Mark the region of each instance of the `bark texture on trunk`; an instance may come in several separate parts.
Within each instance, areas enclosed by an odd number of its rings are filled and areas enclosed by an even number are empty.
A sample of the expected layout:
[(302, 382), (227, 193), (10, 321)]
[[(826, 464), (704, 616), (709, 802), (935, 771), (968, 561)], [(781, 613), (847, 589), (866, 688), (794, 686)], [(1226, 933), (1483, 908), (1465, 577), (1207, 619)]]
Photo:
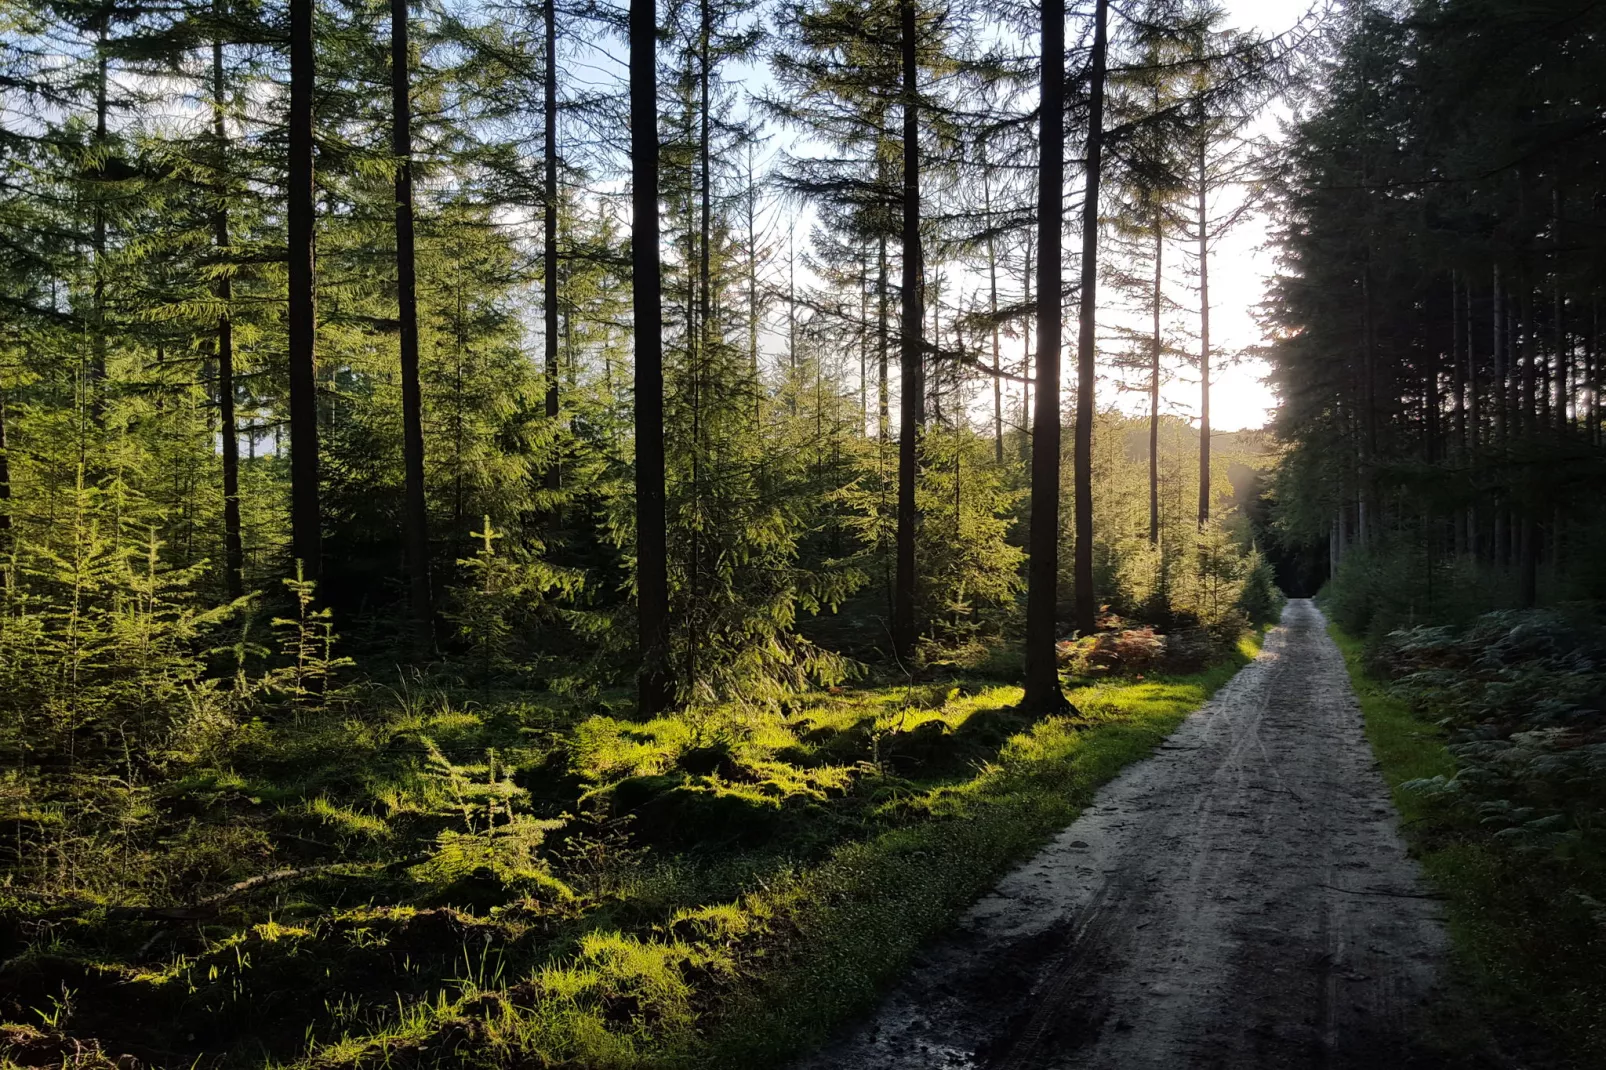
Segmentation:
[(1023, 708), (1034, 711), (1058, 709), (1068, 705), (1060, 686), (1057, 658), (1058, 551), (1059, 545), (1061, 420), (1060, 398), (1062, 258), (1061, 254), (1064, 174), (1063, 116), (1064, 110), (1064, 0), (1043, 0), (1041, 29), (1042, 73), (1040, 84), (1037, 269), (1038, 273), (1037, 387), (1031, 437), (1031, 504)]
[(642, 662), (638, 678), (638, 707), (643, 716), (659, 713), (670, 705), (673, 693), (668, 654), (668, 590), (663, 419), (662, 307), (658, 188), (659, 140), (657, 123), (656, 10), (655, 0), (632, 0), (630, 7), (630, 97), (632, 160), (632, 241), (635, 366), (635, 460), (636, 464), (638, 643)]

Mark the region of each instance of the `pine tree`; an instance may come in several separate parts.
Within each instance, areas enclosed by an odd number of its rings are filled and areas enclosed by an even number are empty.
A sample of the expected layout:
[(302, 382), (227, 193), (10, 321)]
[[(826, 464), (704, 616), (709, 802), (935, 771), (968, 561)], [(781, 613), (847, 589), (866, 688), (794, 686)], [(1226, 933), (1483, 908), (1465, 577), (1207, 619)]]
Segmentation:
[[(1035, 406), (1031, 438), (1031, 518), (1025, 658), (1025, 694), (1021, 703), (1029, 710), (1060, 708), (1066, 703), (1060, 685), (1056, 645), (1057, 628), (1061, 409), (1060, 402), (1061, 304), (1061, 246), (1064, 176), (1064, 6), (1056, 0), (1043, 4), (1041, 33), (1042, 71), (1040, 76), (1037, 271), (1038, 314)], [(1085, 500), (1079, 480), (1077, 501)]]
[(659, 142), (657, 92), (656, 5), (650, 0), (632, 0), (630, 11), (630, 91), (632, 159), (632, 238), (635, 358), (636, 568), (639, 646), (642, 667), (638, 683), (639, 705), (643, 716), (658, 713), (670, 703), (672, 692), (668, 644), (668, 573), (663, 444), (662, 291), (659, 242)]

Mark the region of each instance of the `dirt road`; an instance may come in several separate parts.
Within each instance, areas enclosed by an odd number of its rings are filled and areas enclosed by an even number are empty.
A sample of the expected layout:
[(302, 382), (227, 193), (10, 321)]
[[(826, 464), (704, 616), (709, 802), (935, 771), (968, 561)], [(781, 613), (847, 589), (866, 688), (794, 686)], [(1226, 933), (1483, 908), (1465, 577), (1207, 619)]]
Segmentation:
[(1421, 1014), (1433, 998), (1446, 943), (1436, 908), (1395, 831), (1396, 818), (1362, 733), (1361, 717), (1339, 653), (1311, 601), (1294, 600), (1258, 658), (1181, 727), (1152, 759), (1135, 765), (1106, 787), (1079, 820), (972, 909), (949, 939), (928, 952), (870, 1022), (803, 1064), (809, 1070), (893, 1070), (1071, 1068), (1392, 1068), (1441, 1065), (1418, 1047)]

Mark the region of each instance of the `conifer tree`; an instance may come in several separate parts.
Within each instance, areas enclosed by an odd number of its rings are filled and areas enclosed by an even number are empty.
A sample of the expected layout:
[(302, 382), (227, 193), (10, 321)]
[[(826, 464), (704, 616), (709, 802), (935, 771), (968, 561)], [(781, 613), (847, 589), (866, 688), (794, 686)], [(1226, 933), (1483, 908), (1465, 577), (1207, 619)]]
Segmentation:
[(1023, 706), (1030, 710), (1060, 708), (1065, 702), (1058, 675), (1057, 637), (1060, 458), (1060, 367), (1062, 310), (1058, 297), (1061, 292), (1061, 247), (1064, 177), (1064, 5), (1057, 0), (1047, 0), (1042, 6), (1037, 235), (1038, 309), (1035, 407), (1031, 435), (1031, 524)]
[(391, 0), (392, 148), (396, 158), (395, 201), (397, 277), (402, 401), (405, 503), (403, 519), (409, 583), (409, 606), (418, 643), (429, 646), (433, 630), (433, 600), (431, 592), (422, 405), (419, 365), (419, 322), (416, 289), (410, 77), (412, 61), (409, 45), (407, 0)]
[(672, 693), (668, 645), (668, 569), (664, 477), (663, 426), (662, 293), (659, 239), (659, 142), (657, 91), (656, 6), (653, 0), (632, 0), (630, 7), (630, 110), (632, 177), (632, 241), (635, 362), (635, 415), (636, 575), (640, 669), (637, 700), (643, 715), (655, 714), (668, 706)]
[(1093, 18), (1093, 34), (1089, 76), (1089, 110), (1085, 152), (1081, 274), (1078, 321), (1077, 398), (1074, 459), (1075, 473), (1075, 530), (1074, 611), (1076, 629), (1084, 635), (1095, 629), (1098, 603), (1094, 589), (1093, 546), (1092, 454), (1096, 380), (1096, 304), (1098, 269), (1099, 200), (1104, 130), (1103, 106), (1106, 70), (1108, 0), (1096, 0)]
[(925, 395), (924, 290), (925, 281), (921, 239), (919, 62), (918, 25), (914, 0), (900, 0), (900, 37), (902, 54), (903, 218), (901, 237), (902, 251), (901, 380), (895, 587), (892, 626), (894, 652), (907, 663), (913, 659), (918, 623), (915, 617), (917, 587), (915, 549), (918, 512), (916, 489), (920, 436), (924, 422)]
[(317, 383), (315, 348), (315, 252), (314, 123), (315, 61), (314, 0), (289, 0), (290, 99), (289, 111), (287, 211), (288, 227), (288, 357), (289, 363), (292, 485), (291, 492), (292, 553), (302, 566), (307, 581), (316, 585), (321, 578), (322, 540)]

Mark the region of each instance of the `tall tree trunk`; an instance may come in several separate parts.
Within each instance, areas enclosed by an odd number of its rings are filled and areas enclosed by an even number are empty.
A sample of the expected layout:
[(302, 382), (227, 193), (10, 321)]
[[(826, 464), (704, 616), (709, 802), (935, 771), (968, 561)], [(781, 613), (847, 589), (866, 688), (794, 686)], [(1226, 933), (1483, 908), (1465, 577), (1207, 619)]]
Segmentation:
[(984, 206), (988, 226), (987, 249), (989, 280), (989, 310), (991, 318), (991, 340), (994, 444), (995, 448), (995, 463), (1002, 467), (1004, 460), (1002, 387), (1000, 355), (1000, 329), (998, 321), (998, 282), (996, 249), (993, 231), (990, 191), (990, 175), (984, 156), (983, 161)]
[(1160, 392), (1162, 343), (1161, 317), (1163, 294), (1163, 259), (1164, 237), (1161, 210), (1156, 205), (1154, 223), (1154, 269), (1152, 299), (1152, 328), (1149, 394), (1150, 410), (1149, 444), (1149, 540), (1152, 546), (1157, 546), (1160, 538), (1159, 471)]
[[(1468, 463), (1468, 426), (1466, 402), (1466, 364), (1461, 357), (1468, 339), (1463, 339), (1459, 281), (1457, 273), (1452, 271), (1450, 280), (1451, 288), (1450, 316), (1451, 320), (1451, 342), (1449, 354), (1451, 367), (1452, 419), (1448, 452), (1455, 463), (1463, 466)], [(1467, 554), (1466, 529), (1461, 517), (1451, 515), (1453, 551), (1458, 558)]]
[(880, 443), (885, 444), (890, 436), (889, 419), (890, 400), (889, 393), (889, 267), (886, 234), (881, 234), (878, 243), (878, 279), (877, 283), (878, 305), (878, 387), (878, 413), (877, 436)]
[(12, 494), (8, 447), (6, 395), (4, 389), (0, 387), (0, 586), (4, 586), (11, 578), (10, 570), (13, 547), (11, 505)]
[[(106, 284), (105, 276), (108, 228), (104, 203), (106, 174), (105, 159), (96, 164), (99, 171), (94, 198), (92, 244), (94, 274), (92, 300), (93, 331), (91, 337), (91, 357), (86, 391), (89, 395), (89, 410), (96, 426), (104, 420), (104, 388), (107, 372)], [(101, 11), (97, 24), (96, 113), (95, 145), (98, 151), (104, 151), (108, 134), (109, 22), (111, 9), (109, 5)]]
[[(1506, 300), (1500, 265), (1495, 262), (1492, 273), (1492, 363), (1493, 379), (1490, 392), (1493, 411), (1493, 431), (1495, 448), (1503, 454), (1509, 449), (1511, 404), (1510, 379), (1510, 358), (1505, 320)], [(1492, 551), (1495, 564), (1504, 570), (1510, 564), (1510, 527), (1509, 500), (1497, 500), (1492, 523)]]
[(1034, 267), (1032, 253), (1032, 234), (1028, 232), (1023, 248), (1023, 304), (1028, 311), (1023, 318), (1022, 331), (1023, 335), (1022, 378), (1022, 418), (1021, 461), (1030, 464), (1032, 435), (1031, 425), (1033, 417), (1032, 398), (1032, 366), (1031, 361), (1033, 349), (1032, 330), (1032, 278)]
[(1495, 443), (1502, 448), (1506, 447), (1508, 402), (1504, 317), (1505, 296), (1502, 287), (1502, 276), (1500, 265), (1495, 263), (1492, 270), (1492, 360), (1493, 380), (1491, 387)]
[[(214, 290), (222, 309), (218, 317), (216, 346), (223, 497), (224, 577), (226, 593), (232, 600), (244, 595), (244, 566), (239, 484), (239, 446), (237, 426), (231, 310), (232, 282), (228, 270), (221, 271)], [(216, 189), (217, 207), (213, 217), (214, 243), (220, 256), (226, 256), (230, 245), (227, 169), (228, 140), (223, 42), (215, 38), (212, 44), (213, 135), (217, 161)], [(221, 18), (225, 0), (214, 0), (214, 13)]]
[(797, 388), (795, 380), (798, 366), (797, 343), (797, 317), (795, 263), (795, 221), (788, 233), (788, 366), (794, 381), (789, 392), (793, 412), (795, 413), (797, 402)]
[[(546, 385), (545, 414), (548, 421), (556, 422), (560, 412), (559, 349), (558, 176), (556, 30), (555, 0), (544, 0), (545, 63), (544, 78), (544, 115), (545, 165), (543, 207), (543, 299)], [(555, 491), (561, 487), (561, 462), (554, 456), (545, 471), (545, 485), (548, 490)]]
[[(711, 15), (709, 0), (700, 0), (699, 58), (698, 207), (697, 315), (694, 330), (687, 337), (695, 344), (691, 364), (691, 493), (693, 514), (700, 513), (702, 465), (701, 375), (711, 342), (712, 298), (711, 252), (712, 222), (711, 117), (710, 107), (711, 47)], [(688, 578), (688, 602), (692, 610), (686, 614), (688, 628), (685, 687), (695, 687), (699, 676), (701, 566), (702, 562), (701, 524), (691, 524)]]
[(903, 149), (901, 372), (900, 426), (893, 645), (896, 655), (908, 666), (915, 650), (917, 627), (915, 612), (915, 539), (917, 522), (916, 485), (920, 433), (924, 415), (923, 264), (921, 229), (917, 22), (914, 0), (900, 0), (902, 47)]
[(1079, 305), (1078, 374), (1077, 414), (1075, 429), (1075, 621), (1078, 632), (1086, 636), (1096, 629), (1097, 602), (1093, 584), (1093, 552), (1092, 447), (1096, 381), (1096, 304), (1099, 210), (1103, 140), (1103, 123), (1106, 64), (1108, 0), (1097, 0), (1091, 65), (1089, 114), (1086, 150), (1086, 173), (1082, 225), (1082, 254)]
[[(1481, 427), (1480, 386), (1474, 340), (1474, 325), (1472, 305), (1473, 293), (1470, 277), (1465, 284), (1462, 314), (1465, 343), (1467, 390), (1467, 428), (1466, 443), (1470, 464), (1479, 464), (1482, 431)], [(1467, 541), (1470, 553), (1475, 560), (1480, 554), (1479, 524), (1475, 506), (1468, 505), (1466, 519)]]
[(1361, 277), (1362, 369), (1361, 397), (1362, 401), (1361, 419), (1362, 431), (1357, 498), (1357, 542), (1364, 547), (1371, 543), (1373, 467), (1377, 453), (1377, 408), (1375, 336), (1371, 282), (1371, 247), (1367, 245)]
[(391, 0), (392, 44), (393, 152), (396, 158), (395, 213), (401, 379), (404, 435), (404, 540), (409, 576), (409, 605), (417, 645), (426, 649), (433, 647), (433, 611), (430, 573), (420, 370), (420, 347), (416, 285), (414, 206), (410, 112), (410, 56), (407, 0)]
[[(1552, 415), (1557, 438), (1563, 438), (1569, 431), (1569, 374), (1571, 363), (1561, 279), (1561, 254), (1555, 251), (1552, 255), (1553, 264), (1551, 278), (1553, 351), (1552, 384), (1549, 389), (1554, 398)], [(1559, 190), (1552, 188), (1552, 242), (1559, 246), (1562, 240), (1561, 204)]]
[(859, 308), (859, 434), (868, 434), (869, 347), (870, 343), (869, 302), (869, 250), (861, 248), (859, 252), (859, 275), (858, 280)]
[(760, 377), (759, 354), (759, 314), (758, 259), (756, 223), (757, 187), (753, 163), (753, 147), (750, 142), (748, 146), (747, 173), (746, 220), (748, 262), (747, 266), (748, 344), (750, 371), (753, 378), (756, 393)]
[(1520, 434), (1527, 440), (1537, 439), (1537, 432), (1541, 424), (1541, 405), (1544, 393), (1540, 389), (1540, 371), (1537, 350), (1537, 339), (1534, 327), (1534, 309), (1532, 285), (1524, 272), (1520, 277), (1522, 284), (1520, 301), (1515, 303), (1514, 309), (1520, 318), (1520, 330), (1512, 331), (1514, 340), (1520, 347)]
[(1209, 284), (1208, 179), (1208, 141), (1201, 136), (1197, 152), (1198, 185), (1197, 200), (1198, 251), (1200, 288), (1200, 409), (1198, 526), (1202, 531), (1209, 522), (1211, 510), (1211, 433), (1210, 413), (1211, 361)]
[(290, 0), (290, 111), (288, 127), (288, 333), (292, 554), (300, 563), (306, 580), (321, 580), (321, 523), (318, 407), (315, 350), (315, 217), (313, 105), (315, 71), (314, 58), (313, 0)]
[(657, 125), (656, 0), (630, 0), (630, 109), (631, 113), (633, 310), (635, 357), (635, 458), (636, 464), (638, 637), (641, 666), (638, 678), (638, 711), (644, 716), (655, 715), (670, 706), (673, 688), (668, 659), (668, 592), (663, 401), (661, 273), (658, 212), (659, 140)]
[[(1023, 707), (1033, 712), (1058, 710), (1068, 705), (1060, 686), (1056, 647), (1057, 633), (1061, 418), (1060, 397), (1063, 190), (1064, 186), (1064, 0), (1044, 0), (1042, 7), (1039, 124), (1038, 215), (1037, 388), (1031, 438), (1031, 514), (1028, 538), (1028, 586)], [(1101, 20), (1105, 0), (1099, 0)]]

